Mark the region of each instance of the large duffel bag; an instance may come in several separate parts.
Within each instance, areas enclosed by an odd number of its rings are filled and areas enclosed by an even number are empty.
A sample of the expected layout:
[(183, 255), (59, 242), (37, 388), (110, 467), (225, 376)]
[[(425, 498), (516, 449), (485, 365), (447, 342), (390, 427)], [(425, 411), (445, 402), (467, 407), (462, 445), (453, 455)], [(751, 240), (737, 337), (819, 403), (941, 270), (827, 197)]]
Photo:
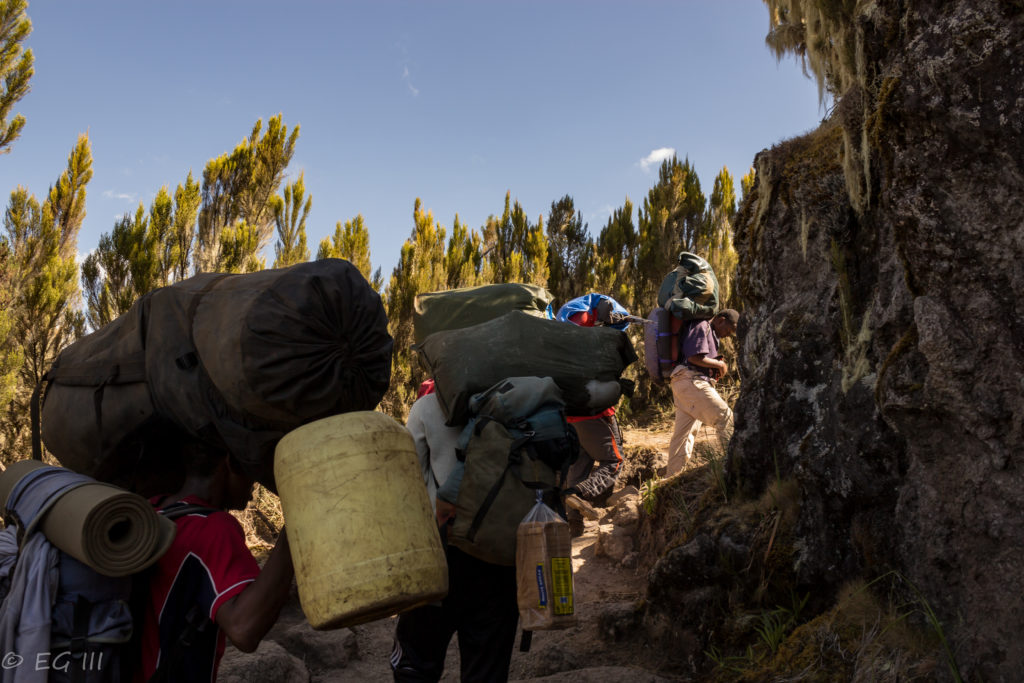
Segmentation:
[(719, 283), (711, 266), (705, 259), (693, 253), (681, 252), (678, 258), (678, 266), (664, 278), (658, 294), (658, 305), (664, 308), (681, 320), (710, 319), (718, 312), (720, 301)]
[(535, 285), (516, 283), (495, 284), (419, 294), (414, 301), (413, 323), (415, 343), (420, 343), (433, 332), (464, 328), (488, 321), (513, 310), (521, 310), (528, 314), (540, 317), (552, 318), (551, 305), (553, 297), (545, 288)]
[(623, 385), (619, 380), (624, 369), (638, 357), (625, 333), (606, 327), (583, 327), (535, 317), (519, 311), (512, 311), (490, 321), (462, 329), (437, 332), (415, 347), (427, 371), (434, 379), (440, 405), (449, 425), (464, 425), (468, 418), (468, 402), (470, 397), (509, 377), (539, 376), (553, 378), (561, 390), (568, 414), (577, 416), (597, 414), (615, 404), (621, 396)]
[(380, 297), (351, 263), (338, 259), (326, 259), (285, 268), (245, 274), (202, 274), (146, 294), (119, 318), (66, 348), (46, 375), (40, 434), (47, 448), (66, 468), (134, 489), (141, 458), (158, 451), (168, 457), (166, 425), (225, 448), (250, 476), (274, 490), (273, 451), (282, 434), (307, 422), (338, 413), (374, 409), (389, 385), (393, 343)]

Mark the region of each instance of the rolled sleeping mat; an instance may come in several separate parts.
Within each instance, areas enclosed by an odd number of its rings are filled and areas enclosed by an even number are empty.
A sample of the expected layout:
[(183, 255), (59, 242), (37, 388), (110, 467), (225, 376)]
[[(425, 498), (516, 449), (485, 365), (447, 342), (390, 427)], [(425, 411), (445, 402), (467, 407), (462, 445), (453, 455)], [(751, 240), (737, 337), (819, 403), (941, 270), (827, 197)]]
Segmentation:
[(112, 577), (128, 576), (149, 567), (165, 553), (174, 539), (176, 528), (174, 522), (159, 515), (144, 498), (114, 486), (101, 483), (63, 468), (47, 466), (38, 461), (24, 461), (14, 464), (0, 475), (0, 495), (5, 515), (15, 516), (27, 534), (38, 527), (54, 546), (100, 573)]

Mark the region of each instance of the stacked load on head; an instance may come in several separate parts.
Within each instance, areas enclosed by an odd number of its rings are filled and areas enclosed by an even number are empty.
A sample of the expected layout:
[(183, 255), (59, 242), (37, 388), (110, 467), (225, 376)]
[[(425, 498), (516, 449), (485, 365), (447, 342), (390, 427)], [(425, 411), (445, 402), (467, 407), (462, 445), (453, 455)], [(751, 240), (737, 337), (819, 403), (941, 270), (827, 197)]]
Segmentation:
[(710, 320), (718, 311), (720, 304), (719, 283), (709, 263), (700, 256), (687, 252), (680, 252), (679, 265), (665, 277), (658, 293), (658, 306), (651, 311), (644, 329), (644, 360), (649, 376), (656, 381), (666, 380), (674, 367), (682, 361), (678, 358), (679, 336), (685, 323), (692, 320)]
[(553, 297), (544, 287), (518, 283), (502, 283), (420, 294), (415, 297), (413, 319), (414, 339), (418, 345), (434, 332), (471, 327), (477, 324), (486, 322), (513, 310), (518, 310), (535, 317), (552, 319), (551, 304)]
[(606, 327), (585, 328), (554, 323), (550, 310), (551, 294), (539, 287), (514, 283), (422, 294), (417, 297), (414, 333), (419, 342), (415, 347), (425, 368), (435, 381), (439, 401), (449, 425), (465, 424), (467, 417), (467, 408), (470, 397), (507, 378), (526, 376), (551, 377), (561, 389), (568, 413), (575, 415), (596, 414), (615, 404), (623, 392), (619, 381), (622, 371), (637, 358), (628, 339), (621, 331)]
[(277, 441), (292, 428), (333, 414), (374, 409), (389, 385), (393, 344), (379, 295), (351, 263), (337, 259), (326, 259), (285, 268), (238, 275), (202, 274), (146, 294), (124, 315), (65, 349), (45, 378), (48, 384), (42, 411), (42, 437), (48, 449), (68, 468), (139, 491), (141, 479), (156, 472), (165, 479), (154, 484), (167, 491), (166, 481), (177, 472), (173, 452), (167, 452), (167, 432), (181, 431), (225, 448), (251, 477), (274, 490), (273, 453)]

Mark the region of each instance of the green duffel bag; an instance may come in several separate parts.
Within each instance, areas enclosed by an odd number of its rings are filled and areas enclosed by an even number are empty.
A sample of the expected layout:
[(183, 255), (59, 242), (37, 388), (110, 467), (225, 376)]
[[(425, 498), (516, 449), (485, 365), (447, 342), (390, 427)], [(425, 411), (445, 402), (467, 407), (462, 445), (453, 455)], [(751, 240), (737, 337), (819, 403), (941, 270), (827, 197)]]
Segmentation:
[(543, 318), (553, 318), (551, 307), (553, 296), (545, 288), (535, 285), (516, 283), (503, 283), (419, 294), (415, 297), (413, 317), (414, 341), (419, 344), (434, 332), (464, 328), (488, 321), (514, 310), (519, 310), (530, 315)]
[(616, 404), (624, 390), (631, 391), (631, 385), (620, 379), (623, 370), (638, 358), (626, 333), (607, 327), (584, 327), (533, 317), (520, 311), (513, 311), (492, 320), (468, 328), (435, 332), (415, 347), (428, 374), (434, 378), (439, 403), (449, 425), (464, 425), (469, 417), (469, 398), (508, 377), (551, 377), (559, 387), (569, 415), (580, 416), (596, 414)]
[(680, 320), (710, 319), (717, 313), (720, 305), (719, 283), (709, 263), (700, 256), (687, 252), (680, 252), (678, 260), (678, 266), (666, 276), (659, 290), (658, 305), (664, 308)]

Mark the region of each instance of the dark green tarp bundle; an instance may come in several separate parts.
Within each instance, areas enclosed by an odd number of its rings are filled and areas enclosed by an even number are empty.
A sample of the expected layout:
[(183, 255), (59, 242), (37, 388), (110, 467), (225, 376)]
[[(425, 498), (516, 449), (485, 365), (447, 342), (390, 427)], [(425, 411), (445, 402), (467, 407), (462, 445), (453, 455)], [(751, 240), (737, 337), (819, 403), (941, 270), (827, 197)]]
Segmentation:
[(544, 287), (519, 283), (501, 283), (496, 284), (419, 294), (415, 298), (413, 320), (415, 343), (422, 343), (431, 333), (467, 327), (491, 320), (512, 310), (521, 310), (531, 315), (551, 318), (550, 305), (554, 297)]
[(561, 390), (569, 415), (589, 415), (596, 414), (615, 404), (621, 395), (620, 377), (623, 370), (637, 358), (629, 339), (624, 333), (607, 327), (585, 327), (534, 317), (520, 311), (512, 311), (492, 320), (470, 327), (433, 333), (416, 347), (422, 362), (434, 380), (440, 404), (450, 426), (466, 423), (469, 397), (507, 378), (530, 376), (553, 378)]
[(295, 427), (332, 414), (375, 408), (389, 385), (393, 342), (379, 295), (351, 263), (338, 259), (326, 259), (285, 268), (236, 275), (202, 274), (146, 294), (124, 315), (65, 349), (43, 381), (49, 380), (42, 411), (42, 436), (47, 448), (69, 469), (136, 490), (144, 469), (172, 463), (147, 461), (147, 454), (159, 452), (162, 459), (173, 457), (173, 444), (161, 443), (168, 427), (225, 447), (250, 476), (274, 490), (273, 449), (282, 435)]

